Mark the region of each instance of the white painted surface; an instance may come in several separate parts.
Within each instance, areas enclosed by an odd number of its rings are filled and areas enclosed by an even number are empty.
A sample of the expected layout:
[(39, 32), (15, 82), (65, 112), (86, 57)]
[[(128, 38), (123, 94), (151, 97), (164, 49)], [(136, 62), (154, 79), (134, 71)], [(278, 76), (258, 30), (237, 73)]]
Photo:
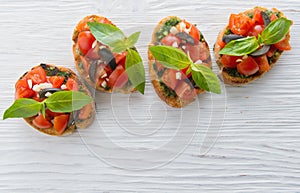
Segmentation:
[[(198, 25), (212, 48), (219, 30), (225, 25), (230, 13), (235, 13), (255, 6), (276, 7), (284, 12), (286, 16), (294, 21), (291, 33), (292, 51), (284, 53), (275, 68), (259, 80), (247, 86), (239, 88), (226, 86), (222, 96), (201, 95), (198, 102), (182, 111), (166, 107), (159, 100), (148, 80), (145, 97), (135, 93), (127, 103), (127, 96), (97, 93), (97, 120), (91, 128), (67, 137), (60, 138), (46, 136), (33, 130), (20, 119), (0, 121), (0, 192), (160, 192), (300, 192), (300, 74), (299, 55), (300, 51), (299, 26), (300, 2), (295, 0), (275, 1), (268, 0), (262, 1), (210, 1), (206, 0), (185, 2), (173, 0), (164, 1), (154, 0), (136, 1), (130, 0), (92, 1), (59, 0), (47, 1), (1, 1), (0, 6), (0, 60), (1, 115), (14, 99), (14, 84), (19, 76), (33, 66), (41, 62), (53, 63), (74, 69), (71, 48), (71, 35), (74, 27), (79, 20), (86, 15), (94, 13), (108, 17), (128, 34), (135, 31), (143, 31), (137, 47), (147, 65), (147, 44), (150, 40), (153, 28), (160, 19), (169, 15), (176, 15)], [(219, 128), (220, 132), (216, 143), (205, 156), (200, 156), (200, 148), (205, 149), (213, 143)], [(102, 132), (115, 144), (119, 146), (106, 151), (107, 144)], [(135, 171), (126, 169), (144, 169), (150, 167), (157, 167), (152, 169)], [(164, 149), (166, 142), (177, 142)], [(188, 143), (187, 149), (181, 144)], [(174, 160), (170, 158), (180, 153)], [(178, 138), (173, 138), (180, 131)], [(210, 138), (205, 138), (208, 131)], [(217, 72), (216, 63), (213, 70)], [(187, 115), (181, 119), (181, 114)], [(124, 151), (118, 147), (125, 147)]]

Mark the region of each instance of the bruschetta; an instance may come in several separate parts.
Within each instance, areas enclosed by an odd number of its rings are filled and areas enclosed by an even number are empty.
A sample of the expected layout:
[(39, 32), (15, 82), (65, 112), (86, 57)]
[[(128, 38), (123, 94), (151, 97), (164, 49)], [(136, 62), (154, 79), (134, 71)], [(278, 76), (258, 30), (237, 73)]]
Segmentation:
[[(182, 51), (187, 54), (193, 63), (201, 65), (205, 65), (210, 68), (212, 64), (209, 48), (202, 33), (198, 30), (196, 26), (187, 21), (175, 16), (170, 16), (161, 20), (155, 28), (152, 35), (152, 40), (148, 47), (160, 45), (169, 46)], [(196, 95), (204, 92), (204, 90), (196, 85), (190, 72), (186, 72), (188, 68), (179, 70), (168, 68), (155, 58), (149, 50), (148, 55), (149, 66), (151, 81), (158, 96), (170, 106), (178, 108), (186, 106), (195, 100)]]
[[(220, 76), (226, 84), (238, 86), (246, 84), (260, 78), (274, 66), (284, 51), (292, 49), (289, 42), (290, 38), (289, 28), (292, 23), (292, 21), (286, 19), (282, 12), (274, 8), (270, 9), (271, 10), (261, 7), (253, 7), (255, 8), (236, 14), (231, 14), (228, 25), (219, 33), (217, 40), (214, 46), (214, 52), (216, 61), (220, 69)], [(234, 51), (234, 49), (238, 49), (238, 51)]]
[[(81, 92), (88, 96), (92, 96), (90, 92), (73, 71), (64, 67), (60, 67), (50, 64), (41, 64), (35, 67), (34, 67), (19, 78), (15, 85), (15, 100), (26, 98), (41, 102), (49, 97), (53, 94), (63, 91), (72, 91)], [(77, 128), (84, 128), (88, 126), (93, 122), (95, 115), (95, 106), (94, 102), (90, 102), (79, 110), (71, 112), (53, 112), (45, 106), (44, 115), (40, 112), (33, 116), (25, 117), (24, 120), (30, 125), (39, 131), (51, 135), (58, 136), (70, 134)]]
[(120, 52), (114, 52), (112, 48), (108, 45), (100, 42), (95, 37), (90, 29), (88, 23), (93, 22), (97, 22), (111, 25), (116, 27), (110, 20), (104, 17), (95, 15), (90, 15), (83, 18), (77, 25), (73, 33), (72, 39), (74, 43), (73, 46), (73, 53), (75, 61), (76, 68), (80, 75), (89, 85), (98, 90), (105, 92), (115, 92), (130, 93), (136, 91), (135, 87), (133, 85), (130, 80), (127, 73), (125, 65), (127, 54), (127, 49)]

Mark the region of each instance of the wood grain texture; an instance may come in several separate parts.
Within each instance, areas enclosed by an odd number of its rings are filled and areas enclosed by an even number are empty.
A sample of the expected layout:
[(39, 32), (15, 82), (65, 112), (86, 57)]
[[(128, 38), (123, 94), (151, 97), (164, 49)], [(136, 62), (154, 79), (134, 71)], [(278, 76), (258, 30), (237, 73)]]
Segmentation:
[[(150, 41), (152, 30), (159, 20), (168, 15), (175, 15), (197, 24), (212, 48), (218, 33), (225, 25), (230, 13), (236, 13), (254, 6), (276, 7), (284, 12), (286, 16), (294, 21), (291, 33), (291, 43), (293, 50), (284, 53), (277, 65), (264, 78), (244, 87), (225, 86), (223, 95), (215, 99), (217, 102), (212, 110), (210, 94), (200, 95), (197, 102), (183, 111), (170, 109), (160, 102), (148, 80), (145, 97), (138, 94), (129, 97), (125, 96), (96, 93), (98, 125), (67, 137), (58, 138), (46, 136), (32, 129), (21, 120), (15, 119), (0, 121), (0, 192), (118, 192), (141, 192), (145, 193), (156, 192), (244, 192), (292, 192), (300, 192), (300, 67), (299, 63), (300, 43), (299, 33), (300, 29), (300, 2), (295, 0), (276, 1), (268, 0), (263, 1), (199, 0), (186, 2), (178, 0), (147, 0), (143, 1), (99, 0), (83, 1), (73, 0), (33, 1), (14, 0), (0, 2), (0, 21), (1, 25), (0, 36), (0, 64), (2, 68), (0, 72), (0, 110), (1, 114), (12, 103), (14, 96), (14, 83), (22, 73), (41, 62), (55, 63), (74, 69), (73, 63), (71, 35), (74, 27), (80, 19), (89, 14), (98, 14), (108, 17), (128, 34), (137, 31), (143, 32), (137, 46), (145, 62), (147, 72), (147, 45)], [(186, 129), (178, 139), (178, 143), (193, 135), (193, 139), (182, 153), (159, 168), (138, 171), (122, 169), (122, 163), (133, 163), (139, 166), (158, 165), (161, 157), (178, 153), (178, 149), (174, 146), (158, 153), (157, 159), (144, 154), (140, 157), (128, 157), (124, 154), (102, 160), (92, 150), (101, 147), (101, 130), (116, 144), (122, 147), (139, 150), (162, 147), (165, 142), (173, 140), (177, 130), (182, 127), (180, 121), (182, 112), (188, 115), (184, 120), (184, 127), (191, 128), (196, 124), (196, 130)], [(221, 129), (217, 141), (209, 153), (200, 157), (200, 148), (208, 130)], [(222, 127), (210, 122), (211, 112), (219, 113)], [(111, 166), (106, 160), (118, 161), (119, 165)], [(219, 71), (214, 62), (214, 72)], [(87, 140), (83, 142), (81, 136), (85, 136)], [(193, 122), (199, 117), (198, 123)]]

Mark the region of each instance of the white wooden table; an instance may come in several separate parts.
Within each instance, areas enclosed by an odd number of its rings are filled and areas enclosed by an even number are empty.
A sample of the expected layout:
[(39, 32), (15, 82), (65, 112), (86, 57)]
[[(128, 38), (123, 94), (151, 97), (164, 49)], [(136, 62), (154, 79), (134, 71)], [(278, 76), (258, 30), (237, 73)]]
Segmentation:
[[(7, 1), (1, 0), (0, 7), (0, 86), (1, 90), (0, 107), (1, 116), (6, 108), (14, 101), (14, 84), (19, 76), (33, 66), (43, 62), (53, 63), (74, 69), (73, 63), (71, 34), (76, 23), (87, 14), (105, 15), (128, 34), (137, 31), (143, 32), (137, 46), (143, 57), (145, 66), (147, 71), (147, 45), (151, 38), (152, 29), (161, 18), (170, 15), (176, 15), (198, 25), (212, 48), (219, 30), (223, 28), (228, 19), (230, 13), (237, 13), (255, 6), (276, 7), (284, 12), (286, 16), (294, 21), (291, 32), (291, 43), (293, 50), (283, 54), (280, 60), (273, 70), (266, 74), (264, 78), (244, 87), (223, 86), (223, 94), (219, 96), (207, 94), (200, 96), (197, 101), (187, 108), (174, 110), (164, 105), (157, 97), (151, 85), (147, 80), (145, 97), (135, 93), (130, 96), (96, 93), (97, 109), (97, 120), (90, 128), (62, 138), (46, 136), (32, 129), (21, 119), (0, 120), (0, 192), (144, 192), (223, 192), (300, 192), (300, 72), (299, 57), (300, 49), (299, 26), (300, 2), (295, 0), (276, 1), (268, 0), (261, 1), (205, 0), (188, 1), (172, 0), (163, 1), (157, 0), (136, 1), (132, 0), (101, 0), (95, 1), (61, 0), (45, 1), (23, 0)], [(214, 62), (214, 72), (218, 71)]]

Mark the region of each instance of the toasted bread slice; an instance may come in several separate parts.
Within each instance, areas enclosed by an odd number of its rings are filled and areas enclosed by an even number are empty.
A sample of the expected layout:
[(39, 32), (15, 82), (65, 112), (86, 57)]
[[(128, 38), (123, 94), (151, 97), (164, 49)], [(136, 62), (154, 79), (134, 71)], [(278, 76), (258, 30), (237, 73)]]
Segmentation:
[[(156, 92), (159, 97), (167, 104), (172, 107), (179, 108), (187, 106), (189, 104), (195, 100), (195, 96), (193, 100), (187, 100), (180, 98), (175, 94), (176, 95), (171, 96), (166, 92), (166, 88), (162, 83), (156, 71), (153, 66), (155, 62), (155, 58), (154, 57), (148, 49), (148, 60), (149, 70), (151, 81)], [(162, 19), (157, 25), (154, 29), (153, 33), (152, 34), (152, 40), (149, 45), (149, 47), (156, 45), (156, 44), (159, 40), (156, 33), (161, 29), (166, 22), (173, 18), (175, 18), (178, 20), (183, 21), (183, 20), (176, 16), (169, 16), (167, 17)], [(202, 42), (204, 46), (204, 47), (208, 52), (208, 60), (206, 63), (210, 68), (212, 64), (211, 59), (209, 52), (209, 47), (202, 34), (201, 33)], [(193, 88), (195, 89), (196, 94), (200, 94), (205, 92), (204, 90), (198, 87)]]
[[(76, 113), (78, 114), (76, 116), (75, 113), (71, 113), (69, 118), (69, 122), (67, 127), (64, 131), (63, 133), (59, 133), (52, 127), (44, 129), (38, 127), (33, 124), (33, 121), (35, 117), (25, 118), (24, 119), (28, 124), (39, 131), (49, 135), (58, 136), (64, 136), (70, 134), (74, 132), (76, 128), (85, 128), (89, 126), (93, 121), (95, 117), (95, 105), (94, 101), (88, 105), (90, 109), (88, 109), (88, 111), (89, 115), (84, 120), (78, 119), (78, 115), (82, 109)], [(88, 95), (92, 96), (90, 92), (87, 87), (86, 87), (75, 73), (71, 70), (67, 68), (63, 67), (59, 67), (52, 64), (42, 64), (32, 68), (31, 70), (33, 70), (41, 66), (45, 69), (45, 68), (58, 70), (57, 72), (64, 74), (68, 74), (68, 77), (73, 79), (74, 80), (75, 80), (78, 85), (79, 90), (77, 91), (83, 92)], [(27, 73), (27, 72), (22, 76), (19, 78), (22, 79)], [(52, 75), (48, 75), (49, 78)]]
[[(235, 86), (239, 86), (247, 84), (258, 79), (262, 77), (267, 71), (262, 72), (258, 72), (253, 75), (246, 77), (233, 76), (229, 73), (230, 69), (225, 68), (221, 60), (221, 56), (219, 53), (222, 48), (218, 43), (217, 41), (214, 45), (214, 53), (215, 59), (220, 69), (220, 77), (224, 82), (224, 83)], [(270, 70), (276, 64), (281, 55), (283, 51), (282, 51), (278, 49), (274, 52), (278, 53), (272, 57), (272, 62), (270, 64), (269, 62)], [(251, 14), (253, 13), (255, 9), (259, 9), (260, 11), (264, 11), (269, 10), (266, 8), (258, 6), (243, 12), (241, 13), (247, 14)], [(223, 38), (225, 32), (229, 29), (230, 29), (228, 24), (219, 34), (217, 38), (217, 40), (219, 40)], [(285, 17), (284, 14), (277, 9), (272, 7), (271, 11), (275, 13), (275, 12), (281, 17)], [(290, 33), (289, 32), (286, 36), (286, 37), (289, 42), (290, 37)], [(271, 57), (268, 57), (269, 60)]]
[[(102, 16), (94, 15), (90, 15), (85, 17), (77, 24), (77, 25), (74, 30), (72, 37), (73, 43), (73, 53), (75, 62), (75, 66), (80, 76), (92, 87), (97, 90), (105, 92), (120, 92), (126, 94), (133, 92), (137, 91), (136, 90), (133, 86), (127, 83), (126, 85), (121, 88), (111, 88), (107, 86), (103, 86), (103, 85), (107, 85), (108, 81), (107, 81), (109, 74), (107, 72), (103, 74), (102, 74), (98, 76), (102, 76), (106, 73), (108, 76), (103, 78), (104, 79), (100, 81), (92, 80), (88, 71), (92, 70), (90, 67), (93, 62), (100, 62), (100, 60), (98, 61), (96, 59), (90, 58), (87, 59), (81, 51), (78, 42), (78, 37), (80, 33), (81, 32), (86, 31), (90, 31), (90, 30), (87, 24), (89, 22), (97, 21), (101, 23), (112, 24), (110, 25), (116, 26), (107, 18)], [(99, 72), (98, 68), (95, 69), (91, 71), (93, 71), (94, 74)], [(108, 50), (110, 49), (107, 46)], [(84, 67), (84, 66), (88, 66), (89, 67)], [(112, 59), (115, 60), (116, 58)], [(96, 43), (95, 41), (94, 44)], [(92, 53), (92, 48), (91, 51)], [(116, 53), (111, 53), (114, 54)]]

